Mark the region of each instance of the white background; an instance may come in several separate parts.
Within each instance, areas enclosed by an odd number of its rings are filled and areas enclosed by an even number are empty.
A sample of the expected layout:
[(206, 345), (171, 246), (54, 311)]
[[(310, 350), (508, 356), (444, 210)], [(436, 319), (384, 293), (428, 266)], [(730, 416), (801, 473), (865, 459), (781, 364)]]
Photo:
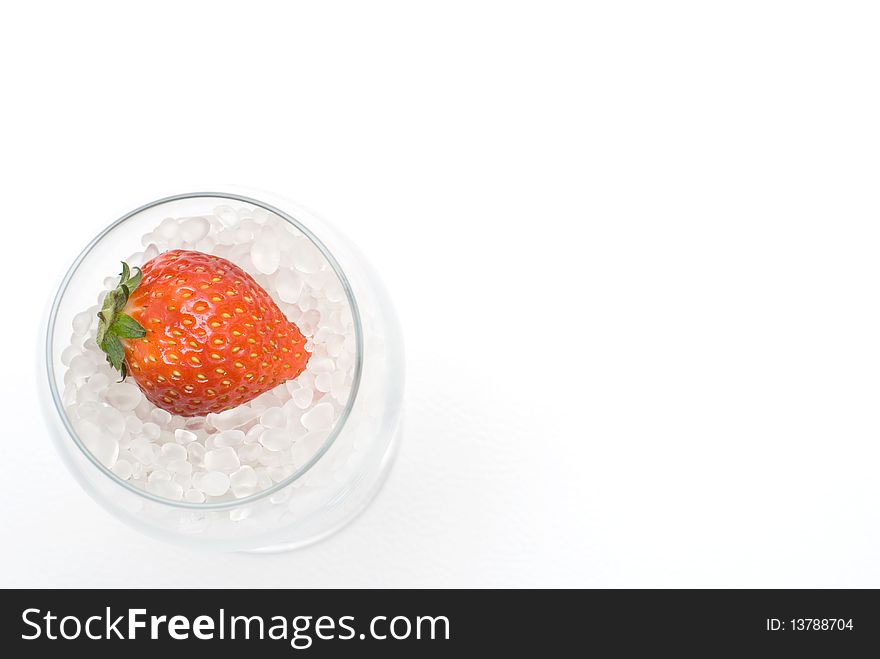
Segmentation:
[[(21, 3), (0, 13), (0, 236), (2, 447), (0, 454), (0, 586), (880, 586), (880, 444), (880, 85), (880, 16), (871, 3), (251, 2)], [(213, 184), (242, 184), (283, 194), (317, 211), (354, 239), (377, 266), (399, 308), (408, 348), (406, 436), (395, 470), (369, 511), (341, 533), (306, 550), (276, 556), (214, 555), (160, 544), (115, 521), (79, 489), (51, 448), (36, 401), (35, 356), (41, 315), (64, 270), (92, 235), (120, 214), (157, 196)]]

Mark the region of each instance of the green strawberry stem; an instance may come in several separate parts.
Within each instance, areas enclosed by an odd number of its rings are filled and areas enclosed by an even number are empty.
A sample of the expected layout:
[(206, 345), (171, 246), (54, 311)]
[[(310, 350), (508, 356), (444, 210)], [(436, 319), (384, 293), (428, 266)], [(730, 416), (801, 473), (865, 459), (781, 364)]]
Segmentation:
[(142, 274), (140, 269), (135, 267), (133, 276), (127, 263), (122, 262), (122, 271), (119, 282), (116, 288), (108, 292), (104, 299), (101, 311), (97, 314), (99, 319), (96, 341), (99, 346), (106, 354), (108, 363), (121, 374), (122, 380), (127, 376), (127, 370), (124, 359), (125, 355), (121, 339), (143, 338), (146, 333), (145, 327), (123, 311), (131, 294), (141, 282)]

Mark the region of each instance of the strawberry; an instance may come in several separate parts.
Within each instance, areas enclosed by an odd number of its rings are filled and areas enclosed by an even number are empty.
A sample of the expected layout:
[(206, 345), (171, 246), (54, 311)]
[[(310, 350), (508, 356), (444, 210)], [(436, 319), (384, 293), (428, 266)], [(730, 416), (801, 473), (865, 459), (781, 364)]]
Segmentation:
[(108, 362), (125, 377), (130, 374), (148, 399), (158, 407), (181, 416), (199, 416), (236, 407), (302, 373), (310, 356), (299, 328), (287, 319), (266, 291), (240, 267), (223, 258), (194, 251), (172, 250), (159, 255), (134, 272), (124, 263), (119, 285), (105, 297), (99, 317), (97, 341), (106, 354)]

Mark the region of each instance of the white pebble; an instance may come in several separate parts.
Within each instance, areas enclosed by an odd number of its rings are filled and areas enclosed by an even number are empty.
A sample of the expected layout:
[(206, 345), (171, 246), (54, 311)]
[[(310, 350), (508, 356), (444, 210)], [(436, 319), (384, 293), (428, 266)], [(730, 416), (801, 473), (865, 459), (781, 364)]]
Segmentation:
[(343, 390), (347, 390), (347, 373), (341, 370), (338, 370), (332, 374), (332, 390), (335, 392), (343, 392)]
[(112, 468), (113, 473), (123, 480), (127, 480), (131, 477), (133, 472), (131, 463), (128, 460), (120, 459), (115, 462)]
[(183, 240), (192, 244), (196, 243), (206, 237), (210, 229), (210, 224), (207, 219), (200, 217), (192, 217), (182, 222), (180, 229)]
[(69, 372), (74, 378), (81, 379), (87, 378), (95, 372), (95, 362), (88, 356), (84, 354), (78, 354), (72, 358), (69, 367)]
[(176, 475), (190, 476), (193, 471), (193, 465), (185, 459), (177, 459), (169, 461), (166, 466), (166, 469), (170, 472)]
[(335, 277), (335, 273), (328, 268), (322, 267), (321, 269), (314, 273), (306, 275), (306, 282), (313, 292), (316, 297), (322, 297), (324, 288), (331, 279)]
[[(344, 335), (338, 334), (333, 334), (327, 338), (325, 342), (327, 352), (330, 356), (335, 358), (341, 356), (345, 339)], [(339, 365), (337, 361), (337, 369), (342, 370)]]
[(180, 228), (178, 222), (173, 218), (168, 217), (162, 220), (157, 231), (165, 240), (170, 242), (172, 240), (179, 234)]
[(323, 444), (327, 437), (327, 432), (312, 432), (297, 440), (294, 445), (291, 454), (292, 463), (297, 467), (300, 467), (310, 460)]
[(230, 487), (237, 498), (241, 498), (252, 494), (256, 491), (258, 482), (257, 475), (252, 467), (246, 465), (233, 472), (229, 477)]
[(203, 474), (199, 481), (198, 488), (202, 490), (206, 495), (213, 496), (221, 496), (227, 492), (229, 488), (229, 478), (227, 474), (217, 471), (209, 471)]
[(209, 236), (199, 241), (193, 246), (196, 251), (200, 251), (206, 253), (214, 253), (216, 246), (216, 242)]
[(327, 373), (321, 373), (316, 376), (315, 381), (315, 389), (323, 393), (331, 391), (333, 379), (331, 374)]
[(265, 426), (271, 428), (282, 428), (286, 426), (286, 417), (283, 411), (280, 407), (270, 407), (260, 416), (260, 423)]
[(250, 251), (251, 260), (258, 271), (264, 274), (272, 274), (278, 269), (280, 262), (280, 250), (277, 239), (273, 231), (267, 228), (263, 228), (258, 237), (253, 244)]
[[(315, 332), (322, 316), (319, 311), (315, 309), (309, 309), (303, 313), (298, 322), (298, 326), (305, 336), (312, 336)], [(307, 344), (306, 347), (307, 350), (313, 351), (313, 347)]]
[(203, 503), (205, 500), (205, 494), (197, 489), (187, 489), (184, 494), (184, 500), (190, 503)]
[[(192, 471), (188, 472), (186, 470), (178, 472), (172, 472), (171, 480), (172, 480), (183, 488), (184, 493), (185, 492), (192, 487)], [(189, 469), (192, 469), (191, 464)]]
[(202, 481), (204, 477), (206, 472), (202, 471), (197, 471), (192, 474), (191, 481), (191, 485), (193, 488), (201, 490), (202, 488)]
[(280, 465), (268, 467), (267, 472), (272, 481), (277, 483), (287, 479), (294, 473), (295, 467), (291, 465)]
[(312, 404), (314, 393), (312, 389), (304, 387), (292, 393), (292, 400), (297, 407), (301, 409), (306, 409)]
[(231, 207), (227, 205), (221, 205), (223, 206), (218, 206), (213, 209), (213, 213), (225, 226), (231, 226), (235, 224), (238, 219), (236, 211)]
[(233, 448), (229, 447), (216, 448), (205, 453), (204, 460), (205, 469), (209, 471), (217, 471), (230, 472), (239, 468), (240, 462), (237, 454)]
[(267, 449), (262, 452), (258, 460), (259, 466), (275, 466), (289, 463), (291, 460), (291, 454), (290, 450), (278, 451), (270, 451)]
[(149, 415), (154, 407), (152, 403), (144, 397), (139, 404), (135, 409), (135, 413), (141, 421), (146, 421), (149, 419)]
[(258, 442), (260, 437), (265, 430), (265, 426), (260, 424), (256, 424), (246, 433), (245, 440), (245, 444), (252, 444)]
[(246, 507), (237, 508), (230, 510), (229, 515), (230, 521), (234, 522), (238, 522), (244, 520), (250, 516), (252, 511), (251, 507), (244, 506)]
[(190, 431), (182, 428), (180, 429), (176, 429), (174, 432), (175, 441), (179, 444), (184, 445), (191, 443), (197, 439), (197, 435)]
[(68, 366), (70, 365), (71, 361), (75, 356), (80, 355), (82, 351), (81, 348), (74, 343), (72, 343), (63, 350), (61, 354), (61, 361), (63, 365)]
[(112, 467), (118, 458), (119, 452), (119, 444), (117, 440), (103, 432), (100, 428), (95, 432), (90, 432), (82, 438), (85, 445), (97, 460), (107, 467)]
[(279, 386), (276, 394), (275, 390), (267, 392), (252, 401), (250, 405), (257, 413), (261, 414), (270, 408), (275, 407), (281, 407), (284, 401), (282, 399), (285, 395), (285, 391), (283, 387)]
[(306, 238), (302, 238), (298, 243), (294, 256), (294, 266), (301, 272), (309, 274), (317, 272), (324, 264), (324, 260), (318, 249)]
[(155, 445), (142, 443), (131, 445), (130, 451), (139, 464), (146, 465), (154, 464), (158, 457), (159, 451)]
[[(219, 246), (216, 251), (218, 255), (226, 257), (231, 256), (228, 249), (223, 251), (222, 247), (224, 246), (230, 248), (236, 244), (236, 231), (233, 229), (226, 229), (216, 234), (216, 237)], [(240, 260), (238, 260), (238, 261), (240, 265)]]
[(283, 301), (289, 303), (296, 303), (299, 299), (302, 293), (303, 287), (303, 282), (301, 278), (286, 268), (278, 270), (275, 280), (276, 291), (279, 298)]
[(258, 415), (248, 405), (242, 405), (217, 414), (213, 413), (208, 414), (206, 420), (208, 424), (220, 431), (237, 428), (247, 423)]
[(327, 429), (332, 426), (334, 418), (334, 409), (331, 403), (322, 403), (318, 404), (302, 416), (301, 421), (303, 425), (307, 430), (312, 431)]
[(191, 487), (192, 480), (191, 475), (191, 464), (189, 471), (185, 470), (180, 471), (173, 474), (173, 478), (174, 482), (178, 483), (182, 488), (185, 491)]
[(83, 388), (98, 395), (104, 392), (110, 385), (110, 379), (105, 372), (97, 372), (89, 378), (87, 382), (83, 386)]
[(158, 256), (159, 252), (157, 245), (148, 241), (146, 248), (143, 253), (144, 254), (143, 259), (145, 264), (149, 261)]
[(312, 374), (332, 373), (336, 368), (334, 360), (326, 357), (320, 357), (314, 356), (308, 360), (307, 368)]
[(226, 447), (237, 447), (243, 444), (245, 437), (245, 433), (238, 429), (229, 430), (223, 431), (213, 436), (213, 442), (214, 446), (219, 448)]
[(163, 242), (161, 234), (158, 233), (158, 231), (154, 231), (144, 234), (141, 238), (141, 244), (145, 247), (154, 246), (158, 243)]
[(284, 384), (285, 388), (290, 396), (296, 391), (302, 386), (297, 378), (292, 380), (287, 380)]
[(79, 390), (70, 384), (65, 376), (64, 387), (61, 397), (62, 403), (69, 415), (76, 413), (76, 406)]
[(136, 385), (125, 382), (118, 382), (109, 386), (105, 395), (105, 400), (111, 405), (118, 410), (126, 412), (134, 410), (140, 402), (142, 395), (141, 391)]
[(252, 220), (257, 223), (263, 223), (270, 219), (270, 217), (278, 217), (273, 214), (270, 215), (269, 211), (261, 207), (249, 207), (249, 215)]
[(172, 500), (181, 500), (183, 493), (183, 489), (180, 484), (172, 480), (161, 480), (148, 482), (147, 487), (148, 491), (157, 496)]
[(196, 467), (200, 467), (203, 465), (206, 452), (205, 446), (197, 442), (193, 442), (186, 447), (189, 461)]
[(345, 298), (345, 293), (343, 287), (339, 281), (335, 278), (326, 285), (324, 290), (325, 296), (328, 301), (335, 303), (342, 302)]
[(286, 428), (269, 428), (261, 435), (260, 440), (261, 444), (267, 449), (271, 451), (282, 451), (291, 447), (292, 439)]
[(100, 409), (99, 422), (105, 432), (117, 440), (121, 438), (125, 430), (125, 416), (119, 411), (104, 404)]
[(241, 462), (257, 462), (262, 454), (262, 445), (258, 443), (254, 443), (252, 444), (246, 444), (238, 449), (237, 453)]
[(147, 422), (143, 424), (141, 431), (144, 437), (152, 441), (156, 440), (160, 437), (161, 431), (160, 427), (156, 423), (152, 422)]
[(84, 336), (88, 331), (91, 326), (93, 318), (95, 318), (96, 311), (91, 308), (75, 315), (72, 322), (74, 334), (80, 336)]
[(87, 402), (79, 405), (76, 411), (78, 415), (81, 419), (88, 419), (97, 422), (101, 411), (102, 406), (96, 402)]
[(117, 374), (116, 372), (111, 370), (107, 362), (107, 356), (95, 343), (88, 339), (83, 346), (83, 355), (89, 358), (94, 362), (96, 366), (101, 367), (102, 370), (115, 378)]
[(184, 427), (188, 430), (200, 430), (204, 429), (205, 425), (205, 421), (204, 417), (189, 417), (184, 419)]
[(169, 481), (173, 478), (172, 477), (171, 473), (165, 470), (161, 469), (156, 469), (149, 474), (148, 481), (150, 483), (162, 480)]
[(131, 434), (137, 434), (141, 432), (143, 427), (143, 422), (135, 415), (127, 415), (125, 423), (125, 431)]
[(272, 486), (273, 482), (270, 476), (269, 476), (267, 468), (263, 467), (259, 467), (255, 469), (258, 481), (258, 487), (261, 491), (269, 488)]
[(167, 411), (160, 408), (156, 408), (151, 411), (150, 416), (152, 421), (160, 426), (163, 426), (167, 424), (171, 421), (172, 415)]
[(188, 454), (185, 447), (176, 443), (166, 443), (161, 448), (161, 456), (168, 461), (182, 460), (186, 460)]
[(269, 500), (272, 505), (277, 505), (282, 504), (288, 501), (292, 494), (292, 488), (284, 488), (270, 495)]

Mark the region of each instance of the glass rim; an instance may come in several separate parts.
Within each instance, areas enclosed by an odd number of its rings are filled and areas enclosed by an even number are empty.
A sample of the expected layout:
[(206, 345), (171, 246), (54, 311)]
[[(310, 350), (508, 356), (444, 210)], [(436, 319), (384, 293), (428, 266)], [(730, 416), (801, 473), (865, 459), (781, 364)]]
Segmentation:
[[(66, 430), (88, 461), (116, 483), (136, 495), (165, 506), (202, 511), (227, 510), (254, 503), (267, 498), (289, 486), (307, 473), (328, 451), (344, 427), (351, 413), (359, 391), (363, 365), (363, 333), (360, 312), (349, 281), (344, 271), (332, 253), (310, 229), (290, 214), (272, 205), (248, 196), (234, 193), (209, 191), (183, 193), (164, 197), (145, 204), (127, 213), (110, 224), (91, 240), (79, 254), (65, 274), (51, 305), (46, 330), (45, 357), (51, 397), (56, 410)], [(62, 300), (76, 271), (95, 246), (112, 231), (141, 212), (169, 203), (194, 198), (209, 198), (236, 201), (256, 206), (277, 215), (297, 228), (315, 245), (333, 269), (341, 284), (352, 314), (355, 336), (355, 360), (351, 390), (345, 405), (332, 430), (321, 446), (309, 460), (285, 479), (264, 490), (242, 498), (229, 501), (198, 503), (173, 500), (161, 497), (139, 488), (122, 479), (99, 461), (85, 445), (73, 426), (62, 403), (57, 384), (53, 354), (53, 345), (57, 314)]]

